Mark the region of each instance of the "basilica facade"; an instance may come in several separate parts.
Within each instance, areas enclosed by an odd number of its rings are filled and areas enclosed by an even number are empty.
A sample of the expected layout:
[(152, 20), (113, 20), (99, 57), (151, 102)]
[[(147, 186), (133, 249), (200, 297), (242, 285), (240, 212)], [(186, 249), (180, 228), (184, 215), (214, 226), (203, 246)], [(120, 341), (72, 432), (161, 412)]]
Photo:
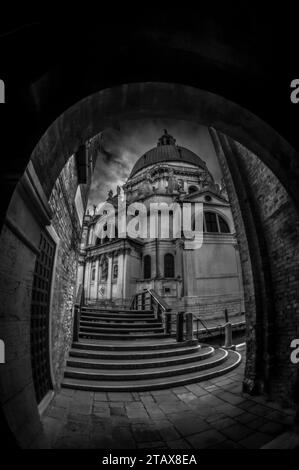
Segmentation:
[(173, 213), (170, 213), (170, 236), (164, 239), (161, 235), (161, 219), (158, 219), (160, 226), (159, 236), (151, 237), (149, 231), (147, 237), (120, 237), (117, 228), (113, 237), (99, 237), (96, 228), (98, 221), (103, 216), (95, 212), (85, 214), (78, 272), (78, 287), (81, 283), (84, 288), (86, 302), (113, 306), (128, 307), (134, 295), (146, 289), (152, 289), (175, 311), (183, 310), (203, 315), (209, 318), (223, 318), (225, 308), (230, 316), (244, 313), (243, 283), (239, 253), (231, 210), (225, 187), (217, 185), (205, 162), (197, 155), (186, 148), (177, 145), (175, 140), (166, 130), (159, 139), (156, 147), (148, 151), (137, 160), (126, 183), (114, 194), (111, 190), (106, 201), (114, 206), (116, 212), (120, 192), (125, 195), (126, 203), (138, 208), (138, 203), (142, 203), (148, 210), (152, 203), (162, 203), (182, 205), (201, 203), (203, 208), (203, 232), (202, 245), (197, 248), (195, 239), (188, 239), (184, 235), (178, 236), (171, 231)]

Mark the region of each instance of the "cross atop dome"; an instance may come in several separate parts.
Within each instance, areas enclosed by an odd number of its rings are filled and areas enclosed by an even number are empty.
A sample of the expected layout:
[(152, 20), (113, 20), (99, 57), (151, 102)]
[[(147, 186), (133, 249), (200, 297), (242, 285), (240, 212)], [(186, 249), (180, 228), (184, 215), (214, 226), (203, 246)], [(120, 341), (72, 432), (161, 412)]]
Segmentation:
[(166, 145), (175, 145), (176, 141), (176, 139), (175, 139), (169, 134), (168, 133), (166, 129), (164, 129), (164, 133), (158, 140), (157, 146)]

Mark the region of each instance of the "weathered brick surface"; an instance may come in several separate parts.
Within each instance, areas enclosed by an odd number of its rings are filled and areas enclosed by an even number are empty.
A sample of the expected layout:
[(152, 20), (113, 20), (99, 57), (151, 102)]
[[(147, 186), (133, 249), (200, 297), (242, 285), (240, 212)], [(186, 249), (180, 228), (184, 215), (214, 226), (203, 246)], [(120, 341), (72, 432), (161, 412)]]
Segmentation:
[(299, 217), (295, 207), (287, 192), (277, 178), (261, 160), (239, 144), (212, 130), (211, 133), (223, 171), (232, 208), (240, 250), (244, 282), (247, 328), (248, 352), (245, 376), (245, 382), (251, 383), (253, 387), (262, 384), (262, 388), (276, 398), (288, 404), (294, 402), (294, 393), (297, 374), (295, 365), (290, 363), (290, 340), (299, 336)]
[(270, 392), (288, 403), (293, 400), (293, 391), (296, 379), (296, 366), (290, 362), (290, 345), (292, 338), (299, 338), (299, 216), (287, 192), (276, 177), (256, 156), (240, 145), (235, 143), (242, 166), (247, 173), (247, 177), (252, 189), (258, 211), (260, 225), (259, 229), (263, 231), (265, 239), (271, 279), (271, 288), (274, 304), (271, 321), (273, 325), (272, 332), (268, 330), (268, 336), (272, 333), (274, 345), (273, 358), (269, 357), (272, 362), (273, 373), (269, 378)]
[(54, 186), (49, 202), (53, 212), (52, 224), (59, 238), (54, 282), (53, 300), (51, 310), (51, 340), (53, 370), (57, 386), (60, 383), (67, 354), (71, 344), (72, 339), (73, 307), (75, 292), (76, 275), (81, 229), (75, 207), (74, 202), (78, 181), (77, 171), (74, 157), (71, 157), (66, 164), (61, 173)]

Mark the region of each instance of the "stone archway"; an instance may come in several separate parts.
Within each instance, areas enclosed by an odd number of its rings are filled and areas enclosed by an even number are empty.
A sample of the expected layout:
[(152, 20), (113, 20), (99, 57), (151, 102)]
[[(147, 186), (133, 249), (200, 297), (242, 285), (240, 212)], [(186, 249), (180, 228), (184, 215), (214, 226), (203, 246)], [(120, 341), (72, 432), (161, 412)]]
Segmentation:
[[(57, 118), (40, 140), (33, 151), (31, 158), (31, 163), (39, 181), (46, 199), (49, 199), (54, 184), (69, 157), (86, 141), (106, 128), (116, 125), (119, 120), (152, 117), (183, 119), (214, 127), (220, 135), (226, 135), (252, 151), (286, 189), (288, 194), (295, 204), (299, 207), (299, 196), (297, 190), (299, 181), (298, 156), (296, 152), (289, 144), (264, 122), (238, 105), (211, 93), (184, 85), (161, 83), (134, 83), (104, 90), (89, 96), (65, 111), (61, 116)], [(266, 304), (271, 308), (273, 300), (269, 304), (267, 296), (271, 285), (271, 277), (267, 269), (267, 252), (262, 256), (258, 251), (255, 272), (247, 271), (248, 310), (254, 319), (253, 324), (258, 326), (258, 337), (262, 329), (264, 337), (268, 335), (270, 326), (272, 332), (272, 325), (267, 315), (265, 320), (261, 314)], [(27, 426), (27, 432), (31, 428), (31, 438), (38, 434), (39, 420), (33, 396), (32, 378), (29, 371), (24, 379), (21, 369), (24, 365), (13, 363), (16, 389), (12, 391), (24, 405), (20, 408), (19, 417), (20, 423), (13, 427), (16, 434), (20, 426), (30, 416)], [(262, 391), (266, 381), (268, 386), (271, 375), (267, 358), (273, 350), (273, 344), (270, 349), (261, 342), (257, 353), (254, 348), (249, 352), (254, 358), (250, 372), (251, 389), (256, 389), (255, 379), (264, 384), (259, 390)], [(256, 222), (252, 219), (251, 226), (252, 248), (246, 246), (246, 224), (244, 229), (239, 228), (239, 236), (244, 242), (244, 259), (254, 257), (254, 247), (260, 248), (261, 238), (256, 237)], [(7, 416), (11, 415), (16, 401), (10, 399), (8, 389), (3, 410)], [(258, 272), (262, 262), (261, 278), (264, 288), (260, 289), (256, 297), (254, 274)], [(256, 373), (256, 363), (266, 356), (266, 368)], [(228, 173), (232, 173), (232, 182), (236, 185), (237, 177), (231, 162)], [(14, 321), (5, 325), (8, 337), (15, 327)], [(244, 212), (244, 205), (240, 204), (239, 213), (241, 227)], [(236, 201), (248, 194), (244, 186), (245, 193), (235, 192)], [(29, 435), (19, 441), (25, 446), (29, 440)], [(252, 200), (249, 204), (252, 218), (252, 208), (256, 202)], [(257, 296), (260, 300), (257, 313), (256, 302)], [(26, 318), (25, 323), (27, 327), (30, 319)], [(26, 380), (27, 388), (21, 387)], [(20, 315), (22, 319), (21, 305), (19, 305)], [(220, 149), (225, 147), (222, 141)]]

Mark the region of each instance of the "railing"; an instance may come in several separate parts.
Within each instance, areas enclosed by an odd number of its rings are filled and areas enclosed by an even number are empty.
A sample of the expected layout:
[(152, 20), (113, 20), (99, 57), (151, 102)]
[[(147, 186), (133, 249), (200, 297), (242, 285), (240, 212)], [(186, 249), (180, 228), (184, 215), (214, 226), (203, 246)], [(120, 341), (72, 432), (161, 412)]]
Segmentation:
[(83, 285), (80, 284), (77, 294), (74, 306), (74, 316), (73, 337), (73, 341), (78, 341), (79, 339), (80, 322), (81, 312), (82, 307), (84, 303), (84, 290)]
[(172, 316), (177, 315), (170, 310), (172, 310), (170, 306), (152, 289), (145, 289), (145, 290), (133, 296), (130, 308), (136, 310), (149, 310), (154, 312), (155, 316), (158, 320), (162, 322), (164, 329), (165, 334), (172, 334), (172, 324), (176, 323), (172, 320)]
[(214, 330), (219, 330), (219, 334), (216, 333), (216, 335), (212, 333), (200, 316), (201, 315), (195, 314), (193, 314), (193, 317), (196, 323), (195, 335), (198, 340), (200, 336), (199, 322), (201, 324), (205, 332), (206, 336), (208, 336), (211, 338), (215, 338), (215, 336), (221, 336), (224, 330), (224, 326), (218, 324), (213, 327)]

